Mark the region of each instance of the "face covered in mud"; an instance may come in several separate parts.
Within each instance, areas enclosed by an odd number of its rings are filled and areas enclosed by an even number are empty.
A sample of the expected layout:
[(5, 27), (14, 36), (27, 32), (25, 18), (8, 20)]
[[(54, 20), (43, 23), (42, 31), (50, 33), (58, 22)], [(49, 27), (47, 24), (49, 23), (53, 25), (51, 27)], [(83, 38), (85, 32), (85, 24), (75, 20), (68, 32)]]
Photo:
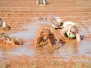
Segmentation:
[(51, 20), (52, 22), (52, 27), (55, 28), (60, 28), (61, 23), (62, 25), (62, 20), (60, 18), (56, 18)]
[(44, 31), (43, 29), (42, 35), (44, 39), (47, 39), (50, 34), (50, 30), (46, 29)]
[(52, 27), (55, 28), (59, 28), (60, 26), (56, 20), (52, 20)]

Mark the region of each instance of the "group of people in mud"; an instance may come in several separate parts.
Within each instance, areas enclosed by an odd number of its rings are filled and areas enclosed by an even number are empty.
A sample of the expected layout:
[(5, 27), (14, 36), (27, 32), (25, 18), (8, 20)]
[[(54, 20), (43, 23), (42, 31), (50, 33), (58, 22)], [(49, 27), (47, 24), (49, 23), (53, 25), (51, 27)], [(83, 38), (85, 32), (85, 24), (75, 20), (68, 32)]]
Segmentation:
[[(1, 33), (0, 36), (0, 44), (4, 45), (6, 45), (4, 44), (13, 46), (18, 45), (22, 45), (23, 43), (23, 41), (17, 37), (13, 36), (14, 37), (11, 37), (5, 33)], [(5, 30), (10, 30), (11, 28), (9, 25), (0, 18), (0, 29)]]
[[(40, 46), (47, 45), (49, 47), (59, 48), (58, 47), (60, 42), (65, 42), (70, 39), (76, 39), (77, 43), (80, 43), (81, 39), (77, 24), (73, 22), (69, 21), (64, 21), (64, 23), (60, 17), (56, 17), (52, 19), (51, 22), (52, 25), (45, 25), (39, 28), (38, 33), (35, 39), (34, 43), (34, 47), (36, 48)], [(1, 33), (0, 36), (0, 41), (4, 44), (13, 45), (11, 46), (18, 45), (22, 45), (23, 43), (23, 41), (17, 37), (11, 37), (9, 36), (5, 33)], [(4, 30), (9, 30), (12, 28), (8, 25), (0, 18), (0, 28)]]
[(50, 47), (58, 48), (59, 43), (61, 42), (65, 42), (71, 39), (76, 39), (78, 45), (81, 41), (81, 37), (78, 29), (78, 25), (76, 23), (69, 21), (61, 21), (63, 20), (59, 17), (56, 17), (51, 20), (52, 25), (49, 25), (45, 26), (45, 25), (41, 27), (38, 31), (38, 33), (36, 37), (34, 47), (36, 48), (43, 45), (48, 45)]

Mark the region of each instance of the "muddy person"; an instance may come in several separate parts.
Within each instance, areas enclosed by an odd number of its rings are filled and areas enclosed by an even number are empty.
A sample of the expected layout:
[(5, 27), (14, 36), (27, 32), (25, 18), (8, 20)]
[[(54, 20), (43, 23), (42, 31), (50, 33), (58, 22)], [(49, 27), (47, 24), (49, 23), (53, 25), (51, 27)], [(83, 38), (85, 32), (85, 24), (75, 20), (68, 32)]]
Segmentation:
[(10, 30), (12, 28), (10, 26), (5, 23), (7, 22), (4, 22), (0, 17), (0, 28), (4, 30)]
[(61, 35), (64, 40), (68, 39), (67, 38), (67, 37), (72, 39), (76, 39), (78, 43), (79, 41), (80, 43), (81, 39), (80, 34), (77, 26), (76, 23), (70, 21), (66, 21), (66, 23), (65, 21), (62, 27), (64, 28), (60, 31), (60, 33)]
[(12, 46), (19, 45), (23, 45), (23, 41), (17, 37), (13, 36), (12, 38), (5, 33), (1, 33), (1, 36), (0, 36), (2, 39), (4, 44), (11, 45)]
[(38, 5), (46, 5), (47, 1), (45, 0), (37, 0), (36, 3)]
[(59, 17), (54, 17), (51, 21), (52, 25), (49, 27), (52, 27), (56, 32), (60, 40), (61, 43), (61, 41), (64, 42), (62, 39), (61, 34), (60, 36), (60, 32), (62, 28), (63, 22), (61, 18)]
[(54, 29), (49, 26), (44, 26), (46, 27), (42, 26), (38, 31), (38, 33), (36, 37), (34, 47), (36, 48), (40, 46), (47, 45), (50, 49), (50, 47), (57, 48), (58, 48), (59, 43), (59, 39)]
[(52, 27), (56, 29), (62, 29), (60, 31), (60, 35), (63, 40), (66, 41), (68, 40), (66, 39), (76, 39), (78, 43), (79, 41), (80, 43), (81, 39), (80, 34), (76, 23), (69, 21), (61, 22), (63, 21), (59, 18), (58, 20), (58, 17), (53, 20), (52, 21)]

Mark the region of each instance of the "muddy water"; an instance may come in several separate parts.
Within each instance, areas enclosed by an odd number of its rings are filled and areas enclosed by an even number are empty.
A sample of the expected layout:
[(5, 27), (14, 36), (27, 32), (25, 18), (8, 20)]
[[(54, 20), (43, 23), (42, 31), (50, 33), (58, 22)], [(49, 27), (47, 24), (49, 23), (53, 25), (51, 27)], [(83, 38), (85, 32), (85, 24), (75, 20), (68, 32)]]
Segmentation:
[[(47, 46), (41, 47), (40, 47), (36, 49), (33, 48), (33, 40), (35, 39), (37, 32), (37, 31), (39, 28), (40, 27), (43, 25), (48, 24), (50, 25), (52, 23), (45, 21), (38, 21), (31, 23), (27, 25), (23, 25), (22, 27), (28, 30), (24, 31), (21, 31), (17, 33), (13, 33), (9, 34), (11, 37), (14, 36), (16, 36), (24, 40), (26, 40), (24, 43), (24, 45), (22, 45), (15, 47), (1, 47), (0, 50), (0, 56), (6, 56), (10, 54), (15, 55), (26, 55), (30, 56), (41, 55), (49, 55), (56, 56), (60, 56), (66, 59), (69, 59), (73, 56), (81, 57), (82, 56), (86, 56), (91, 57), (91, 38), (90, 38), (87, 36), (91, 34), (90, 26), (88, 25), (84, 26), (85, 24), (83, 23), (83, 27), (82, 25), (79, 29), (82, 36), (83, 34), (84, 39), (82, 41), (80, 45), (75, 45), (77, 44), (73, 41), (74, 42), (70, 41), (69, 42), (62, 44), (60, 42), (59, 47), (59, 49), (58, 50), (52, 49), (48, 49)], [(87, 28), (84, 27), (89, 27)], [(88, 29), (88, 33), (87, 30), (87, 29)]]

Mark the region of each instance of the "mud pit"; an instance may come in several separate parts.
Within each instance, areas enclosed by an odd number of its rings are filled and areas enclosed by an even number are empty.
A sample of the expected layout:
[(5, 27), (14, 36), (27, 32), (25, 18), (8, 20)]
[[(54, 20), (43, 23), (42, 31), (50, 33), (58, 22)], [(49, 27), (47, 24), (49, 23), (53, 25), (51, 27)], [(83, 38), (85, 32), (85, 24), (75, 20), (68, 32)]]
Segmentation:
[[(81, 32), (81, 35), (84, 35), (84, 39), (82, 40), (81, 44), (78, 46), (75, 43), (74, 41), (72, 42), (72, 40), (64, 44), (62, 44), (61, 43), (59, 44), (60, 48), (56, 50), (55, 49), (50, 49), (45, 46), (44, 47), (39, 47), (39, 48), (34, 49), (33, 44), (34, 44), (34, 39), (35, 39), (37, 33), (37, 31), (42, 25), (51, 25), (51, 22), (48, 21), (41, 21), (39, 20), (40, 21), (32, 22), (30, 24), (27, 24), (27, 25), (22, 25), (23, 28), (26, 30), (20, 31), (19, 32), (14, 32), (13, 34), (11, 29), (11, 33), (9, 34), (9, 36), (16, 36), (23, 39), (24, 40), (24, 45), (16, 46), (16, 47), (11, 47), (11, 46), (2, 46), (0, 47), (0, 56), (3, 57), (4, 60), (9, 60), (8, 63), (10, 63), (10, 65), (12, 65), (13, 62), (17, 63), (17, 62), (19, 62), (19, 61), (17, 61), (20, 57), (19, 56), (21, 56), (21, 57), (25, 57), (25, 58), (22, 58), (22, 60), (24, 60), (23, 62), (26, 62), (27, 63), (25, 60), (27, 59), (27, 62), (30, 59), (30, 60), (32, 59), (32, 60), (34, 59), (34, 61), (32, 61), (31, 63), (35, 63), (35, 62), (37, 63), (39, 61), (42, 64), (41, 62), (45, 61), (46, 60), (49, 60), (45, 62), (49, 62), (50, 65), (53, 62), (55, 66), (55, 63), (60, 63), (62, 61), (62, 63), (65, 62), (64, 64), (68, 62), (69, 63), (69, 62), (72, 62), (74, 64), (74, 62), (77, 62), (75, 65), (77, 64), (82, 64), (83, 65), (85, 64), (87, 68), (88, 66), (87, 63), (90, 63), (91, 61), (90, 60), (91, 60), (91, 51), (90, 48), (91, 48), (91, 45), (90, 44), (91, 44), (90, 40), (91, 41), (90, 37), (89, 37), (90, 30), (88, 30), (89, 31), (89, 33), (86, 31), (86, 29), (84, 28), (84, 26), (82, 26), (79, 28)], [(14, 60), (12, 61), (11, 58), (14, 58), (15, 57), (15, 61)], [(78, 62), (84, 62), (84, 64)], [(90, 26), (87, 25), (87, 27), (89, 27), (90, 28)], [(35, 66), (35, 68), (38, 68)], [(18, 56), (18, 58), (16, 56)], [(8, 57), (9, 59), (7, 59)], [(51, 59), (50, 61), (49, 59)], [(58, 61), (60, 59), (60, 61)], [(36, 60), (38, 60), (37, 62)], [(15, 62), (16, 60), (17, 62)], [(59, 66), (59, 65), (56, 65)], [(27, 58), (25, 59), (25, 58)], [(41, 60), (41, 59), (43, 59)], [(56, 59), (54, 60), (54, 59)], [(73, 61), (75, 61), (73, 62)], [(22, 65), (23, 66), (23, 64)], [(30, 65), (32, 65), (30, 64)], [(31, 68), (31, 66), (30, 67)], [(36, 59), (36, 60), (35, 60)], [(40, 59), (40, 60), (39, 59)], [(6, 62), (7, 62), (7, 61)], [(11, 62), (10, 61), (11, 61)], [(21, 64), (21, 63), (20, 63)], [(18, 64), (17, 64), (18, 65)], [(70, 65), (70, 64), (69, 64)], [(11, 66), (12, 67), (12, 66)], [(50, 68), (50, 67), (49, 67)]]
[[(17, 46), (13, 47), (9, 46), (4, 46), (0, 45), (0, 65), (1, 67), (20, 68), (24, 67), (27, 68), (64, 68), (77, 68), (75, 67), (84, 68), (90, 68), (91, 66), (91, 30), (91, 19), (90, 21), (91, 15), (91, 8), (90, 1), (82, 0), (78, 1), (72, 0), (69, 1), (69, 0), (62, 1), (64, 0), (58, 0), (56, 3), (55, 0), (50, 0), (48, 5), (44, 6), (36, 6), (35, 4), (35, 0), (33, 1), (28, 1), (28, 0), (20, 2), (22, 1), (18, 0), (20, 1), (16, 0), (14, 1), (15, 5), (14, 3), (13, 5), (13, 1), (9, 0), (5, 1), (6, 0), (1, 0), (0, 3), (0, 17), (9, 24), (12, 28), (10, 31), (3, 31), (1, 30), (0, 32), (5, 32), (7, 33), (11, 36), (16, 36), (24, 40), (24, 45)], [(78, 47), (75, 43), (75, 41), (70, 41), (64, 44), (59, 44), (60, 48), (58, 50), (52, 49), (47, 48), (46, 46), (42, 47), (41, 47), (34, 49), (33, 44), (35, 38), (37, 33), (37, 30), (43, 25), (48, 25), (52, 24), (50, 22), (51, 18), (56, 17), (54, 16), (58, 16), (64, 19), (64, 20), (68, 20), (76, 22), (79, 24), (80, 28), (79, 28), (81, 35), (85, 36), (84, 37), (80, 45)], [(47, 20), (43, 20), (40, 18), (47, 18)], [(24, 5), (25, 2), (28, 5)], [(12, 4), (9, 4), (10, 3)]]

